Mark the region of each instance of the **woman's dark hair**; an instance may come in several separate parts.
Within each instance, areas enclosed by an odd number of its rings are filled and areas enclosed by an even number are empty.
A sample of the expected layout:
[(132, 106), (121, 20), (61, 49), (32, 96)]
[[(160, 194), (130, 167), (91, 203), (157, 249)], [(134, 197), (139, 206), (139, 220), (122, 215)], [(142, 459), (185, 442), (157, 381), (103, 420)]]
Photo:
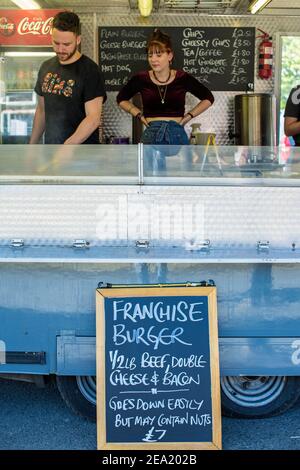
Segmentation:
[(62, 31), (73, 32), (76, 36), (80, 35), (80, 20), (78, 16), (78, 15), (73, 12), (69, 11), (62, 11), (64, 12), (59, 12), (54, 18), (53, 20), (52, 27), (60, 31)]
[(157, 49), (162, 51), (173, 52), (173, 49), (170, 36), (167, 34), (163, 32), (158, 29), (155, 29), (149, 38), (147, 42), (147, 52), (150, 50)]

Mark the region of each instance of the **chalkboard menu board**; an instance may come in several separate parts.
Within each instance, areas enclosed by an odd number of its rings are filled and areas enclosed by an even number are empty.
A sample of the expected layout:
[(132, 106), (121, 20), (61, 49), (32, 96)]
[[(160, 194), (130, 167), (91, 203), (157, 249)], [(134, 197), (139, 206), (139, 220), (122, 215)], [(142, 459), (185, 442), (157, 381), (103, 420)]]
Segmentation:
[[(161, 29), (171, 35), (175, 56), (173, 68), (182, 69), (191, 74), (213, 91), (245, 91), (254, 85), (254, 62), (255, 28), (249, 27), (223, 27), (219, 28), (211, 27), (165, 27)], [(146, 45), (147, 39), (154, 27), (99, 27), (99, 64), (104, 76), (107, 91), (117, 91), (127, 82), (131, 75), (139, 71), (149, 69), (146, 53)]]
[(216, 307), (216, 287), (150, 287), (145, 288), (109, 288), (97, 290), (97, 400), (98, 426), (98, 449), (221, 449), (219, 370)]

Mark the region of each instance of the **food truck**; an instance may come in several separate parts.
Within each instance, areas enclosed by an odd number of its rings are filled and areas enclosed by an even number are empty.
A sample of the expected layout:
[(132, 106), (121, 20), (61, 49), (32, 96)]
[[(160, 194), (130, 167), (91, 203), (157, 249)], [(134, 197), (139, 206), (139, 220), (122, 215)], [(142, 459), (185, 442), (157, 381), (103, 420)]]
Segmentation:
[[(69, 147), (65, 155), (57, 146), (16, 144), (0, 145), (0, 250), (1, 272), (0, 295), (0, 373), (2, 377), (31, 381), (41, 385), (49, 378), (54, 379), (64, 400), (76, 413), (95, 420), (96, 385), (95, 290), (99, 284), (162, 284), (203, 282), (217, 287), (222, 406), (225, 414), (236, 417), (267, 417), (283, 412), (295, 403), (300, 394), (300, 342), (299, 237), (300, 155), (297, 148), (280, 146), (279, 100), (283, 92), (280, 87), (281, 49), (286, 37), (300, 35), (299, 20), (286, 9), (279, 15), (249, 15), (247, 1), (215, 2), (197, 10), (200, 15), (185, 8), (179, 18), (171, 4), (157, 5), (147, 22), (147, 27), (140, 26), (140, 14), (136, 5), (114, 8), (114, 4), (89, 13), (76, 6), (83, 28), (82, 51), (97, 61), (106, 75), (108, 95), (100, 131), (103, 145)], [(213, 48), (221, 53), (226, 69), (221, 71), (200, 60), (197, 71), (211, 88), (216, 99), (213, 107), (196, 121), (199, 125), (190, 146), (170, 149), (163, 170), (145, 163), (146, 156), (159, 150), (138, 143), (138, 129), (129, 117), (116, 107), (115, 98), (120, 84), (111, 75), (111, 66), (119, 65), (119, 79), (125, 80), (141, 58), (129, 38), (145, 38), (145, 29), (156, 27), (178, 32), (176, 41), (180, 66), (196, 68), (191, 61), (199, 47), (193, 38), (200, 32), (207, 42), (201, 47), (203, 58)], [(259, 75), (259, 29), (267, 31), (278, 51), (273, 58), (274, 71), (267, 79)], [(122, 54), (115, 63), (115, 43)], [(131, 144), (112, 144), (127, 141)]]

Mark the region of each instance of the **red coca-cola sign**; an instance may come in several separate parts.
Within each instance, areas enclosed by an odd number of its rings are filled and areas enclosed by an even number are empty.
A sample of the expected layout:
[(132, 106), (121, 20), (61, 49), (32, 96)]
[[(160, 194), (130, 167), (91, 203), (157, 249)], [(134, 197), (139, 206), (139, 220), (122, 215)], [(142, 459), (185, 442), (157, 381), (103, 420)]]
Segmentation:
[(55, 9), (50, 9), (48, 10), (0, 10), (0, 46), (6, 45), (13, 46), (24, 46), (31, 45), (42, 46), (51, 45), (51, 29), (53, 17), (61, 10)]

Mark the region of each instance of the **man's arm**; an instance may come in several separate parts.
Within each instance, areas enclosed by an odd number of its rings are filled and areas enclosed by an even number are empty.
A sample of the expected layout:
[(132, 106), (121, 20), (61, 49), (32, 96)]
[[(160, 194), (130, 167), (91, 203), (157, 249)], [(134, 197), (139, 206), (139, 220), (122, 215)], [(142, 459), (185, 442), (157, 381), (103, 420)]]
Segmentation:
[(45, 114), (44, 97), (38, 95), (38, 102), (33, 122), (33, 125), (31, 137), (29, 143), (31, 144), (35, 144), (39, 143), (41, 137), (44, 132), (45, 128)]
[(68, 145), (73, 144), (80, 144), (83, 142), (99, 127), (102, 109), (103, 97), (97, 97), (85, 103), (85, 109), (86, 117), (82, 121), (75, 131), (64, 143)]
[(297, 119), (299, 118), (291, 117), (285, 117), (284, 122), (284, 132), (286, 136), (294, 136), (298, 134), (300, 134), (300, 121)]

